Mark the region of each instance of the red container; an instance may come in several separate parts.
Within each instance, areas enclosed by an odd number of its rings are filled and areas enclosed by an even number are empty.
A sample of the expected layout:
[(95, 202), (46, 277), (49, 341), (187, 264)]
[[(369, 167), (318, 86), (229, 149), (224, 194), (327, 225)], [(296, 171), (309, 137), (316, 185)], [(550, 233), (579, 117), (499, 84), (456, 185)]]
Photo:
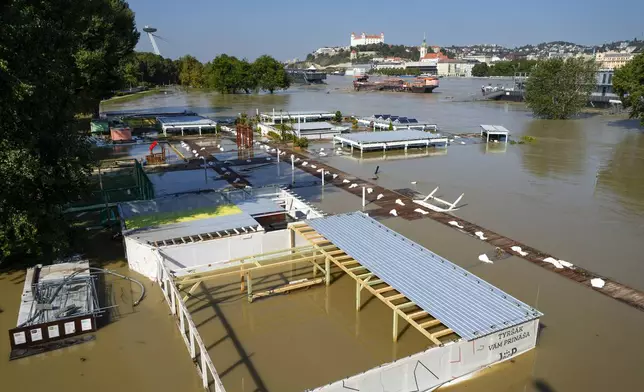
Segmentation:
[(110, 129), (111, 137), (112, 141), (131, 141), (132, 139), (132, 133), (130, 128), (112, 128)]

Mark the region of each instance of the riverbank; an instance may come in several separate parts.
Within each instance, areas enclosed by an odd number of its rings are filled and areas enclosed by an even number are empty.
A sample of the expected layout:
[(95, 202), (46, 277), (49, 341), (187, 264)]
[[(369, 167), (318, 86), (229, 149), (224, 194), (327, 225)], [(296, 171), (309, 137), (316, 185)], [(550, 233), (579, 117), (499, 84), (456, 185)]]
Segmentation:
[(164, 91), (161, 87), (157, 87), (151, 89), (130, 94), (112, 97), (102, 101), (103, 103), (116, 102), (123, 103), (132, 101), (138, 99), (147, 95), (154, 95), (160, 93)]

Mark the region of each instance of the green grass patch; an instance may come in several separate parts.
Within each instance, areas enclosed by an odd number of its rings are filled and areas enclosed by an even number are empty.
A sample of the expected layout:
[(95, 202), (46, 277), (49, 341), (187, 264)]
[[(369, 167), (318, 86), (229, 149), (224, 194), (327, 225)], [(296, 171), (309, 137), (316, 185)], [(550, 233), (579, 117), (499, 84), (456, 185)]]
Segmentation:
[(234, 205), (221, 205), (214, 207), (206, 207), (195, 209), (188, 211), (180, 211), (152, 214), (141, 216), (136, 216), (126, 220), (126, 225), (128, 229), (135, 229), (145, 227), (157, 226), (198, 220), (242, 213), (241, 209)]

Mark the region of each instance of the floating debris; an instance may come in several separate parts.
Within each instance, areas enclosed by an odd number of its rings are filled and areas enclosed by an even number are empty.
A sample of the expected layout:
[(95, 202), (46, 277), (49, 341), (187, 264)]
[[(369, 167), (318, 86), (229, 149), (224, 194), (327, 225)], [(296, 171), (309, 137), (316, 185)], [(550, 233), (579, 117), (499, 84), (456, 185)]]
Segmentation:
[(478, 260), (482, 262), (492, 264), (493, 262), (493, 261), (489, 259), (489, 258), (486, 254), (482, 254), (478, 256)]
[(320, 152), (319, 155), (321, 156), (325, 156), (327, 155), (323, 152)]
[(379, 200), (385, 196), (383, 194), (379, 194), (377, 197), (377, 200)]
[(459, 228), (462, 229), (465, 227), (461, 225), (457, 222), (455, 221), (451, 221), (447, 223), (449, 223), (449, 224)]
[(605, 284), (605, 282), (603, 279), (599, 278), (595, 278), (590, 280), (592, 287), (599, 288), (603, 288)]
[(416, 185), (417, 183), (417, 181), (411, 181), (412, 186), (413, 185)]
[(542, 260), (545, 262), (550, 263), (554, 265), (557, 269), (567, 268), (574, 269), (574, 265), (573, 264), (563, 260), (558, 260), (551, 257), (548, 257)]
[(512, 250), (522, 256), (527, 256), (528, 254), (528, 252), (523, 251), (521, 247), (517, 246), (512, 246), (511, 249)]
[(312, 164), (311, 167), (311, 168), (316, 169), (317, 167), (317, 166)]
[(402, 206), (406, 205), (402, 202), (402, 200), (401, 199), (396, 199), (395, 203)]
[(302, 163), (302, 166), (307, 166), (308, 165), (308, 161), (307, 163), (306, 161)]
[(350, 183), (350, 181), (346, 179), (345, 180), (344, 178), (343, 183)]
[(339, 176), (336, 174), (332, 174), (333, 179), (337, 178)]
[(237, 178), (233, 181), (233, 183), (237, 183), (241, 180), (239, 177)]
[(389, 213), (394, 216), (398, 216), (396, 209), (392, 209)]
[(413, 211), (418, 212), (424, 215), (428, 214), (428, 212), (420, 208), (418, 208)]
[(357, 187), (359, 185), (354, 183), (349, 186), (350, 189), (353, 188)]
[(476, 232), (475, 233), (475, 237), (476, 235), (479, 239), (483, 240), (487, 240), (487, 237), (485, 237), (483, 232), (479, 231), (478, 231)]
[(316, 171), (316, 172), (320, 172), (324, 169), (321, 168)]
[(373, 191), (373, 189), (371, 188), (367, 188), (367, 193), (371, 194)]
[(271, 157), (267, 157), (266, 160), (269, 161), (271, 160)]

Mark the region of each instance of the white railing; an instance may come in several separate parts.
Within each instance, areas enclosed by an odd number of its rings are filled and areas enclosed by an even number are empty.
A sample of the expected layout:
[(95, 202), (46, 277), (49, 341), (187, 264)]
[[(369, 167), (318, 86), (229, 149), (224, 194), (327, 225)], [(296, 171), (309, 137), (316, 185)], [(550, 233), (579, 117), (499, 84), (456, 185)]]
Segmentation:
[(225, 389), (215, 368), (204, 344), (185, 304), (182, 299), (178, 290), (174, 284), (172, 277), (166, 268), (163, 262), (163, 258), (157, 249), (155, 250), (156, 258), (158, 265), (158, 272), (157, 281), (168, 304), (173, 315), (178, 318), (177, 325), (190, 354), (190, 356), (198, 368), (202, 381), (202, 385), (205, 390), (219, 392), (225, 392)]

